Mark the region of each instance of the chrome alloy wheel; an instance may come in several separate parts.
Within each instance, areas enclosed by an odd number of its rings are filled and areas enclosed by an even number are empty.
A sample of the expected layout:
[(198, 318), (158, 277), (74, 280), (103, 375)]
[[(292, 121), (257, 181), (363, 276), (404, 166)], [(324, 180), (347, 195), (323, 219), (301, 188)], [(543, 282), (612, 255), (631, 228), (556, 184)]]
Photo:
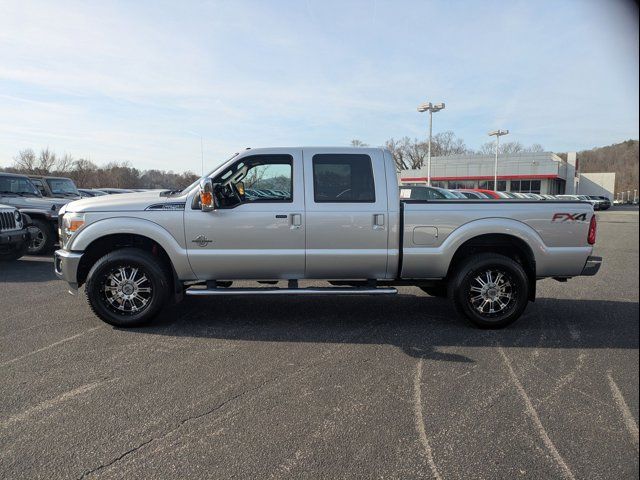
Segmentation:
[(137, 314), (146, 308), (151, 301), (153, 293), (151, 283), (144, 272), (135, 267), (125, 266), (112, 269), (105, 278), (103, 286), (103, 294), (108, 306), (118, 313), (127, 314)]
[(469, 300), (473, 308), (481, 314), (491, 316), (501, 314), (514, 303), (515, 296), (515, 292), (509, 276), (504, 272), (492, 269), (481, 272), (471, 280)]

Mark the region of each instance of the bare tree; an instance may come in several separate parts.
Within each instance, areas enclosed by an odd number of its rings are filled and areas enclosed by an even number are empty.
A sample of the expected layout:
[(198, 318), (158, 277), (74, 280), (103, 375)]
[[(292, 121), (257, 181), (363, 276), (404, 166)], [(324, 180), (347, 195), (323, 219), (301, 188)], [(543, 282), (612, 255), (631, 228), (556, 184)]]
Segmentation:
[(358, 139), (352, 139), (350, 143), (352, 147), (368, 147), (369, 145)]
[(74, 158), (69, 154), (66, 153), (60, 157), (56, 159), (55, 167), (55, 171), (62, 173), (66, 172), (72, 169), (74, 164)]
[(36, 161), (37, 161), (35, 152), (31, 148), (27, 148), (18, 152), (18, 153), (14, 158), (14, 166), (17, 170), (22, 171), (26, 173), (34, 173), (36, 166)]
[(391, 153), (393, 158), (396, 165), (396, 170), (399, 171), (404, 170), (409, 168), (407, 162), (406, 156), (403, 148), (401, 144), (402, 143), (392, 138), (385, 142), (385, 146)]
[(540, 144), (538, 143), (534, 143), (529, 147), (525, 150), (529, 152), (535, 152), (533, 153), (539, 152), (543, 152), (545, 151), (544, 147)]
[(515, 154), (524, 152), (525, 149), (521, 143), (516, 141), (511, 142), (506, 142), (500, 145), (500, 153), (505, 154)]
[(56, 162), (56, 154), (47, 147), (40, 151), (40, 153), (38, 156), (36, 166), (34, 173), (41, 175), (46, 175), (50, 173), (54, 166)]
[[(516, 142), (509, 142), (501, 143), (499, 147), (499, 154), (511, 154), (535, 152), (543, 152), (544, 148), (541, 144), (535, 143), (528, 147), (523, 146), (520, 142), (514, 141)], [(480, 146), (480, 147), (476, 153), (484, 155), (493, 155), (495, 152), (495, 142), (487, 142)]]
[(468, 152), (468, 150), (463, 140), (463, 139), (457, 137), (453, 131), (447, 131), (436, 134), (432, 139), (432, 156), (447, 156), (457, 154), (463, 154)]

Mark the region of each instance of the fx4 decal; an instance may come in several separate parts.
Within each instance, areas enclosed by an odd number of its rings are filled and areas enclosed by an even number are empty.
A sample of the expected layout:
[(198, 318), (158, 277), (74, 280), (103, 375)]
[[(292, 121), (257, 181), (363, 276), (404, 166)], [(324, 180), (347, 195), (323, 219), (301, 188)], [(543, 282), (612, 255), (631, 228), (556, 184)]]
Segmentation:
[(552, 220), (554, 222), (587, 222), (587, 213), (575, 213), (573, 214), (569, 213), (554, 213)]

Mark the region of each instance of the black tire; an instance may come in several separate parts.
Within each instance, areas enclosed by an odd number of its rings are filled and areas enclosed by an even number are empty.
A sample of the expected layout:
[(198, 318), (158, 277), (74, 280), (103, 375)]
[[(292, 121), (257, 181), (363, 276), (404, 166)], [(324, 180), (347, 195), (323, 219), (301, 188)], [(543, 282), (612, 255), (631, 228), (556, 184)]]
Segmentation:
[(419, 287), (423, 292), (432, 297), (442, 298), (446, 298), (448, 295), (446, 284), (441, 286), (425, 287)]
[[(453, 302), (458, 313), (480, 328), (502, 328), (512, 323), (519, 318), (527, 306), (529, 297), (529, 281), (526, 273), (520, 264), (508, 257), (499, 254), (487, 253), (481, 253), (470, 258), (459, 266), (455, 271), (449, 284), (449, 295)], [(486, 287), (481, 282), (486, 283)]]
[(55, 233), (51, 224), (45, 220), (37, 219), (33, 219), (31, 224), (28, 228), (31, 236), (27, 250), (29, 255), (43, 255), (51, 252), (55, 243)]
[[(99, 259), (90, 270), (85, 287), (85, 293), (91, 308), (96, 315), (105, 322), (115, 326), (124, 328), (140, 326), (148, 322), (157, 315), (170, 297), (171, 292), (168, 269), (163, 265), (159, 258), (145, 251), (134, 248), (124, 248), (110, 253)], [(144, 305), (138, 297), (148, 299)], [(120, 269), (124, 269), (124, 275), (127, 279), (122, 278)], [(135, 275), (132, 269), (137, 269)]]

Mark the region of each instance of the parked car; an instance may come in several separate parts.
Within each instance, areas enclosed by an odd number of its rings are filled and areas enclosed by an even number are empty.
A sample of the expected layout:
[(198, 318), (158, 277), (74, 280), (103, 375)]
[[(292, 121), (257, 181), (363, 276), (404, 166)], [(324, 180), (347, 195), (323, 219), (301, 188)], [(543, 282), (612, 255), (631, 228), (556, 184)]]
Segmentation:
[(68, 200), (53, 198), (44, 198), (32, 182), (27, 176), (0, 172), (0, 203), (15, 207), (22, 213), (29, 215), (31, 219), (28, 253), (34, 255), (50, 253), (54, 246), (57, 238), (57, 230), (58, 214), (61, 207), (66, 204)]
[[(581, 202), (494, 201), (484, 202), (413, 200), (413, 188), (397, 187), (395, 162), (390, 151), (378, 148), (320, 148), (252, 149), (239, 153), (196, 183), (178, 192), (142, 192), (121, 199), (105, 196), (71, 202), (61, 212), (61, 249), (55, 252), (55, 273), (75, 290), (82, 284), (93, 312), (105, 322), (122, 327), (139, 325), (154, 318), (171, 298), (177, 301), (183, 296), (264, 295), (380, 295), (397, 293), (395, 285), (415, 285), (438, 296), (446, 292), (460, 314), (479, 327), (502, 327), (516, 320), (535, 297), (536, 280), (551, 277), (562, 280), (581, 275), (595, 275), (603, 259), (591, 256), (596, 237), (596, 219), (591, 205)], [(252, 179), (252, 188), (270, 190), (276, 182), (288, 195), (247, 200), (244, 179)], [(287, 281), (287, 287), (250, 288), (230, 286), (234, 280)], [(331, 280), (333, 287), (299, 288), (298, 279)]]
[(85, 189), (79, 188), (78, 190), (82, 198), (93, 197), (98, 196), (107, 195), (107, 193), (99, 190), (93, 189)]
[(589, 196), (590, 199), (596, 202), (598, 206), (596, 207), (594, 204), (594, 209), (601, 210), (605, 210), (610, 209), (612, 205), (610, 199), (604, 196)]
[(488, 198), (493, 199), (501, 199), (500, 195), (496, 192), (492, 190), (484, 189), (471, 189), (474, 191), (479, 192), (485, 194)]
[(458, 190), (456, 191), (465, 197), (465, 198), (472, 199), (479, 199), (484, 200), (492, 198), (481, 192), (470, 190), (464, 189), (466, 190)]
[(113, 194), (134, 193), (135, 193), (134, 190), (129, 189), (113, 188), (100, 188), (99, 190), (105, 193), (110, 195)]
[(400, 198), (404, 200), (434, 200), (457, 199), (461, 199), (450, 190), (429, 186), (403, 185), (399, 187)]
[(532, 200), (544, 200), (544, 198), (539, 194), (528, 192), (521, 192), (524, 197), (529, 199)]
[(0, 204), (0, 261), (9, 261), (16, 260), (23, 256), (27, 251), (29, 240), (29, 233), (27, 227), (29, 220), (28, 216), (20, 213), (18, 209), (12, 206)]
[(497, 191), (496, 193), (503, 198), (508, 199), (516, 199), (518, 198), (514, 193), (510, 192), (501, 191)]
[(577, 196), (579, 200), (584, 201), (589, 203), (593, 205), (594, 210), (599, 210), (600, 208), (600, 202), (596, 200), (591, 199), (590, 196), (586, 195), (578, 194), (580, 195), (575, 195)]
[(82, 198), (74, 182), (70, 178), (49, 176), (28, 175), (32, 182), (38, 189), (43, 197), (74, 199)]

